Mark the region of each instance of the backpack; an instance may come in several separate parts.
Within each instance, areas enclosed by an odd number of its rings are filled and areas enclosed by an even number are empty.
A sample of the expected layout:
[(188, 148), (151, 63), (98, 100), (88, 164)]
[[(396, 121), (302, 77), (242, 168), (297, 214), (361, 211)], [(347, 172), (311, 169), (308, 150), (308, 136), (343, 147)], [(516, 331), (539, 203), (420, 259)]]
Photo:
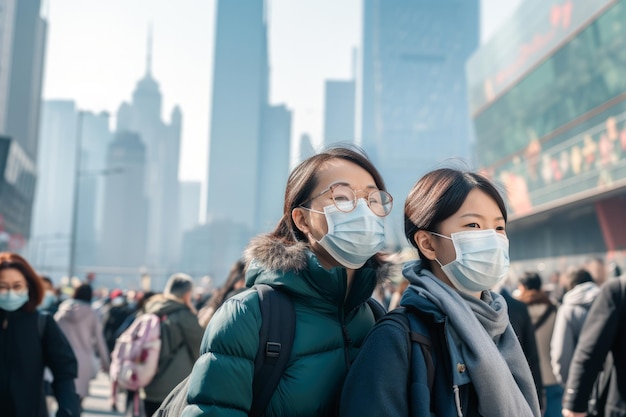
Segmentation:
[[(255, 362), (253, 385), (253, 400), (248, 417), (262, 417), (290, 358), (295, 332), (295, 309), (291, 298), (279, 290), (265, 284), (257, 284), (254, 288), (258, 291), (262, 323), (259, 332), (259, 344)], [(154, 417), (180, 416), (187, 405), (187, 395), (190, 377), (188, 376), (172, 390), (161, 404)], [(386, 312), (383, 306), (371, 297), (367, 302), (373, 312), (375, 320), (380, 319)]]
[[(427, 314), (411, 306), (401, 306), (387, 313), (379, 322), (386, 320), (394, 321), (402, 326), (406, 333), (407, 338), (407, 342), (410, 346), (409, 353), (409, 364), (412, 364), (413, 356), (412, 351), (418, 344), (424, 357), (427, 374), (427, 382), (429, 390), (431, 394), (431, 398), (433, 398), (433, 389), (435, 374), (435, 367), (432, 354), (432, 343), (429, 336), (417, 332), (411, 329), (411, 325), (408, 316), (410, 314), (422, 317)], [(410, 391), (411, 381), (409, 377), (408, 386)], [(433, 404), (432, 399), (430, 404)]]
[(111, 356), (110, 375), (112, 382), (112, 409), (116, 408), (116, 396), (118, 387), (132, 391), (137, 391), (150, 383), (156, 374), (161, 350), (161, 320), (157, 315), (152, 313), (139, 316), (117, 339)]

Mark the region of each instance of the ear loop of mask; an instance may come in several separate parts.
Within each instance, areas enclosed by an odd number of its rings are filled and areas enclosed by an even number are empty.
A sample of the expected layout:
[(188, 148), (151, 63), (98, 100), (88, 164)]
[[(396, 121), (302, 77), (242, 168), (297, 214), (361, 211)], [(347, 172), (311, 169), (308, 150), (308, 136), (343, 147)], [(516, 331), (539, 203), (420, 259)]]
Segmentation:
[[(432, 235), (434, 235), (445, 238), (449, 240), (453, 240), (453, 239), (444, 235), (434, 232), (428, 232)], [(443, 266), (441, 262), (435, 256), (435, 261), (437, 262), (441, 269)]]

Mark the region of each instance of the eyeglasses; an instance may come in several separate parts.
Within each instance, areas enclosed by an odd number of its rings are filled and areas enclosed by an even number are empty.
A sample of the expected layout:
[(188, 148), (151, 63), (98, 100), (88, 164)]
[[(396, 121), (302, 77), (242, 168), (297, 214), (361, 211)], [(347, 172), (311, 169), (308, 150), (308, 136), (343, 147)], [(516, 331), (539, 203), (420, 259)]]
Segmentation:
[[(333, 184), (316, 195), (303, 202), (302, 206), (330, 191), (333, 202), (339, 211), (348, 213), (354, 210), (357, 204), (357, 195), (359, 191), (366, 192), (366, 190), (355, 190), (346, 184)], [(393, 205), (393, 199), (391, 195), (385, 191), (381, 190), (375, 190), (370, 192), (367, 196), (366, 202), (371, 211), (379, 217), (386, 217), (390, 212)]]

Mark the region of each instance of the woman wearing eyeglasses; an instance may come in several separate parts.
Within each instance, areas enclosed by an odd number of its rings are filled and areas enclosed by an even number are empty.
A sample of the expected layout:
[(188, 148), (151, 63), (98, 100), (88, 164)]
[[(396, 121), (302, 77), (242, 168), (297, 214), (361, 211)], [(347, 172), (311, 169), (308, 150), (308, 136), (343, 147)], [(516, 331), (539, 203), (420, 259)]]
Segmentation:
[[(254, 238), (245, 252), (247, 262), (246, 281), (249, 287), (261, 283), (267, 284), (287, 294), (294, 302), (296, 321), (295, 339), (287, 366), (265, 410), (265, 416), (336, 416), (339, 392), (348, 369), (355, 357), (365, 336), (374, 323), (374, 316), (366, 300), (370, 297), (383, 270), (375, 255), (385, 247), (384, 219), (392, 209), (392, 198), (386, 191), (380, 174), (366, 157), (355, 149), (333, 148), (309, 158), (297, 166), (290, 175), (286, 187), (283, 216), (273, 232)], [(209, 322), (198, 359), (191, 374), (189, 393), (190, 404), (185, 409), (183, 416), (247, 416), (251, 407), (254, 366), (261, 318), (257, 291), (250, 289), (226, 301)]]
[(44, 367), (48, 367), (53, 375), (52, 389), (58, 404), (57, 417), (79, 417), (80, 407), (74, 384), (77, 373), (77, 362), (72, 348), (51, 315), (39, 313), (36, 308), (43, 298), (44, 290), (42, 281), (25, 259), (14, 253), (0, 252), (0, 414), (4, 417), (48, 417), (43, 387)]
[(415, 184), (405, 202), (405, 237), (419, 252), (419, 259), (404, 264), (403, 273), (410, 283), (400, 302), (404, 309), (390, 314), (376, 325), (367, 338), (346, 379), (341, 400), (341, 416), (414, 417), (436, 416), (441, 417), (479, 416), (484, 417), (540, 417), (540, 410), (536, 390), (527, 361), (509, 321), (506, 303), (502, 296), (490, 290), (507, 275), (509, 264), (509, 244), (505, 230), (507, 215), (504, 201), (493, 184), (482, 175), (451, 169), (439, 169), (428, 173)]

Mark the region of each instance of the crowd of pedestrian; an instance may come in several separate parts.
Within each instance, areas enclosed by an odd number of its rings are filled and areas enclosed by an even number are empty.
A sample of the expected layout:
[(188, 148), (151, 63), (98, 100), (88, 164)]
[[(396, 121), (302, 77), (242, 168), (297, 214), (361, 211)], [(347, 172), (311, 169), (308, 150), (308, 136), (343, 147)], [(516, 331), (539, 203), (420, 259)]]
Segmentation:
[[(335, 147), (316, 154), (295, 167), (287, 181), (283, 215), (273, 231), (253, 238), (240, 259), (235, 260), (223, 285), (204, 298), (194, 299), (195, 280), (183, 273), (172, 274), (161, 292), (135, 292), (117, 288), (97, 298), (89, 278), (69, 291), (59, 291), (48, 277), (41, 276), (19, 254), (0, 252), (0, 404), (6, 417), (46, 417), (51, 397), (56, 403), (56, 417), (79, 416), (92, 379), (100, 372), (111, 373), (111, 408), (119, 409), (118, 394), (126, 394), (124, 410), (128, 416), (164, 416), (174, 409), (186, 416), (492, 416), (626, 416), (626, 322), (626, 278), (616, 265), (607, 269), (600, 258), (558, 273), (558, 282), (545, 279), (535, 270), (510, 279), (506, 205), (496, 185), (480, 174), (452, 168), (434, 169), (417, 181), (404, 202), (405, 237), (414, 249), (395, 254), (385, 253), (385, 219), (394, 203), (378, 171), (358, 148)], [(288, 339), (267, 339), (265, 293), (256, 289), (263, 284), (288, 299), (295, 328)], [(266, 394), (257, 380), (272, 374), (277, 369)], [(258, 366), (270, 357), (270, 371)], [(380, 304), (390, 312), (381, 319)]]

